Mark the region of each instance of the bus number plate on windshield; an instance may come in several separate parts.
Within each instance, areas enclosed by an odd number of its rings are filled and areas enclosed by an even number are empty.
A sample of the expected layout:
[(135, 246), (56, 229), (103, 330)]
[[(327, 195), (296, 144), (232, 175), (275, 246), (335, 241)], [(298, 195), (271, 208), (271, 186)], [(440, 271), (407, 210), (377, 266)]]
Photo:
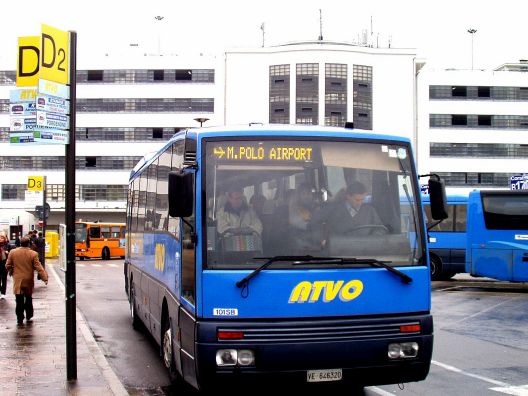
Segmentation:
[(342, 379), (342, 369), (328, 369), (326, 370), (309, 370), (307, 373), (307, 382), (317, 382), (334, 381), (338, 381)]

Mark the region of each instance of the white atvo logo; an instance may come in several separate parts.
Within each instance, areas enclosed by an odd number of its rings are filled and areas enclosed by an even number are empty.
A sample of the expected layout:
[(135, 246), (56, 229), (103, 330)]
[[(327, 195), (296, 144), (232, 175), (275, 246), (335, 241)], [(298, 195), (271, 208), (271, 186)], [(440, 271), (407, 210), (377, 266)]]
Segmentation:
[(515, 240), (528, 240), (528, 235), (516, 234), (515, 236)]

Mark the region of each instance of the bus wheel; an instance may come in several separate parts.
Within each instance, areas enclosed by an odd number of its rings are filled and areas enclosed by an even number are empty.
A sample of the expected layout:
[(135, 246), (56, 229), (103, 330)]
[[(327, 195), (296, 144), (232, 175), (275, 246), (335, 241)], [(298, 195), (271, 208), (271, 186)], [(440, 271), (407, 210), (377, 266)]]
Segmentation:
[(442, 264), (441, 260), (437, 257), (435, 256), (431, 256), (430, 259), (430, 266), (431, 280), (441, 280), (442, 278)]
[(109, 260), (110, 258), (110, 252), (108, 248), (106, 247), (104, 247), (102, 251), (102, 255), (101, 256), (102, 260)]
[(130, 284), (130, 310), (132, 326), (135, 330), (139, 330), (140, 328), (141, 323), (136, 311), (135, 291), (135, 287), (132, 281)]
[(169, 373), (170, 380), (173, 384), (180, 381), (180, 377), (175, 367), (173, 355), (172, 336), (172, 331), (169, 316), (164, 314), (165, 318), (163, 322), (162, 343), (162, 355), (164, 363)]

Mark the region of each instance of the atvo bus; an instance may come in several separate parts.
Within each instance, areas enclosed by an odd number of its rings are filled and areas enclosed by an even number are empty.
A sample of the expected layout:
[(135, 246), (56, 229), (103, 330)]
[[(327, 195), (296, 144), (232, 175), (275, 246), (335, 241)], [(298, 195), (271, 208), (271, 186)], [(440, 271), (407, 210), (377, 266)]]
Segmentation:
[(524, 282), (528, 281), (528, 191), (523, 190), (507, 191), (488, 190), (471, 191), (468, 201), (468, 223), (466, 259), (466, 271), (472, 275), (494, 278), (500, 280)]
[(106, 260), (117, 256), (123, 258), (125, 257), (125, 223), (111, 223), (89, 222), (75, 222), (75, 255), (81, 260), (93, 258), (99, 258)]
[[(159, 343), (164, 362), (174, 380), (182, 379), (198, 389), (247, 380), (264, 384), (283, 378), (294, 385), (333, 381), (354, 386), (422, 381), (429, 372), (433, 342), (428, 255), (416, 170), (408, 139), (337, 128), (297, 126), (253, 126), (238, 128), (211, 128), (178, 132), (155, 156), (139, 164), (131, 173), (127, 213), (126, 281), (134, 327), (141, 322)], [(443, 184), (430, 180), (430, 188), (440, 204), (435, 204), (436, 219), (445, 214)]]
[(467, 211), (467, 196), (451, 195), (447, 195), (447, 206), (448, 218), (440, 222), (433, 220), (431, 214), (430, 202), (429, 195), (425, 194), (422, 197), (429, 237), (429, 247), (431, 278), (433, 280), (447, 280), (451, 278), (456, 274), (466, 272), (465, 264)]

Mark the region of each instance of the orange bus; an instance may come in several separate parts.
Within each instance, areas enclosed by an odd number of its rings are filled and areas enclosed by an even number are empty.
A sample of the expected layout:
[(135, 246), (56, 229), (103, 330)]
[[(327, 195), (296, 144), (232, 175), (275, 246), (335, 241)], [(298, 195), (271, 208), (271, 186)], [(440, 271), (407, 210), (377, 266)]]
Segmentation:
[(75, 229), (75, 250), (76, 256), (83, 260), (86, 258), (99, 258), (106, 260), (118, 256), (124, 259), (125, 255), (125, 223), (110, 223), (88, 222), (76, 222)]

